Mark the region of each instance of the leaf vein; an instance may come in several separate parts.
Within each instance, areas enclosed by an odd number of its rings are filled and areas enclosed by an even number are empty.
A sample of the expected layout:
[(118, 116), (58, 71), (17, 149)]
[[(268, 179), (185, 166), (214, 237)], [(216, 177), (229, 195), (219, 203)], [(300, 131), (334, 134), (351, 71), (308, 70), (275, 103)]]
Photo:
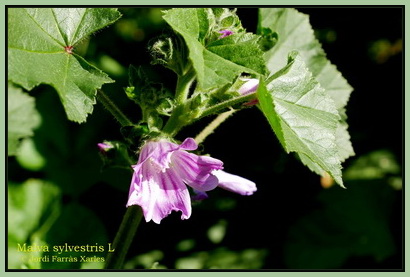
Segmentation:
[(41, 31), (42, 31), (55, 42), (60, 46), (64, 46), (63, 47), (65, 46), (59, 41), (53, 37), (39, 25), (37, 21), (30, 15), (26, 9), (23, 10), (27, 13), (27, 14), (30, 19), (36, 24)]
[(63, 51), (46, 52), (35, 50), (36, 51), (32, 50), (24, 49), (12, 46), (7, 47), (10, 49), (13, 49), (32, 53), (45, 54), (61, 54), (65, 52)]
[(54, 9), (51, 9), (51, 12), (53, 16), (53, 18), (56, 24), (56, 26), (61, 36), (64, 40), (65, 44), (65, 46), (68, 46), (68, 42), (67, 39), (63, 34), (62, 30), (61, 30), (59, 22), (58, 22), (55, 14)]
[(78, 24), (72, 38), (74, 40), (70, 43), (72, 43), (73, 46), (76, 42), (77, 44), (77, 40), (75, 43), (74, 41), (76, 37), (82, 23), (86, 14), (89, 10), (90, 9), (86, 8), (85, 11), (82, 16), (79, 23)]

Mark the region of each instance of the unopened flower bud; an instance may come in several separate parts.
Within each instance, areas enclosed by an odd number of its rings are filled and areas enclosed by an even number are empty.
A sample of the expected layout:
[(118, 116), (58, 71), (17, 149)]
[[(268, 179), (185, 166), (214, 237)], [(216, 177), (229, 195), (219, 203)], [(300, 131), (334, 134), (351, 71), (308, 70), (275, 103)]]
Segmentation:
[(110, 149), (114, 147), (114, 146), (110, 144), (105, 142), (106, 143), (98, 143), (97, 145), (101, 153), (105, 153), (106, 152)]
[(244, 81), (248, 81), (242, 85), (239, 89), (238, 92), (242, 95), (247, 95), (253, 93), (255, 93), (257, 89), (259, 84), (259, 80), (257, 79), (243, 79)]
[(222, 34), (219, 38), (219, 39), (229, 36), (233, 34), (233, 32), (229, 30), (222, 30), (217, 32)]

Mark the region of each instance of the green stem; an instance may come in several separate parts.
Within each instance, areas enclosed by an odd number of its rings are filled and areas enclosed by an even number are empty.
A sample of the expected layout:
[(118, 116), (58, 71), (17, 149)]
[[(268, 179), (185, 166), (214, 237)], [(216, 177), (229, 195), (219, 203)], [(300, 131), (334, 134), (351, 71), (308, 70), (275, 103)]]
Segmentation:
[(97, 98), (103, 105), (116, 119), (122, 126), (132, 126), (133, 124), (122, 112), (109, 98), (102, 90), (98, 90), (97, 97)]
[(196, 75), (194, 70), (192, 66), (191, 65), (184, 75), (178, 77), (176, 88), (175, 99), (178, 104), (184, 103), (187, 99), (189, 94), (189, 90), (193, 81), (194, 81)]
[(171, 116), (168, 120), (162, 131), (167, 134), (173, 137), (180, 130), (185, 126), (190, 124), (202, 118), (213, 114), (217, 114), (224, 110), (233, 106), (242, 103), (246, 103), (256, 98), (255, 94), (248, 95), (242, 96), (228, 100), (207, 108), (202, 111), (199, 115), (194, 118), (190, 118), (185, 115), (187, 110), (186, 106), (190, 103), (189, 101), (176, 107)]
[(207, 108), (203, 110), (201, 114), (199, 115), (197, 119), (208, 116), (210, 115), (219, 113), (220, 111), (241, 103), (245, 103), (256, 98), (256, 94), (251, 94), (243, 96), (242, 96), (228, 100)]
[(175, 136), (178, 131), (184, 126), (188, 124), (186, 121), (182, 122), (183, 113), (185, 105), (181, 105), (177, 106), (173, 111), (170, 117), (164, 127), (162, 131), (172, 137)]
[(105, 265), (105, 269), (122, 269), (126, 255), (131, 244), (140, 222), (142, 218), (142, 209), (138, 206), (135, 205), (128, 207), (121, 224), (119, 229), (114, 240), (113, 245), (111, 249), (115, 251), (108, 253)]
[(190, 123), (182, 119), (183, 115), (189, 94), (190, 87), (195, 79), (196, 73), (191, 65), (184, 75), (178, 77), (177, 83), (176, 87), (175, 98), (177, 105), (164, 127), (162, 131), (172, 137), (184, 126)]

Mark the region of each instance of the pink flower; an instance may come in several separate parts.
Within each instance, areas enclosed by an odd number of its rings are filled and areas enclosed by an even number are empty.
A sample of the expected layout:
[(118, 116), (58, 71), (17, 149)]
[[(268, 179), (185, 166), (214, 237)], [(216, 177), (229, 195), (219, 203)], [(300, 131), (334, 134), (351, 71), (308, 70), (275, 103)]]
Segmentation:
[(134, 173), (132, 178), (127, 206), (138, 205), (142, 207), (146, 222), (152, 220), (156, 223), (160, 223), (160, 221), (173, 211), (182, 211), (181, 219), (188, 219), (192, 213), (191, 200), (187, 185), (194, 189), (193, 190), (206, 196), (205, 192), (213, 189), (218, 186), (243, 195), (249, 195), (256, 191), (256, 187), (254, 183), (241, 177), (222, 172), (223, 164), (220, 160), (205, 156), (199, 156), (186, 151), (197, 149), (197, 145), (193, 138), (187, 138), (181, 145), (175, 144), (163, 139), (158, 141), (149, 141), (142, 147), (139, 159), (137, 164), (133, 166)]

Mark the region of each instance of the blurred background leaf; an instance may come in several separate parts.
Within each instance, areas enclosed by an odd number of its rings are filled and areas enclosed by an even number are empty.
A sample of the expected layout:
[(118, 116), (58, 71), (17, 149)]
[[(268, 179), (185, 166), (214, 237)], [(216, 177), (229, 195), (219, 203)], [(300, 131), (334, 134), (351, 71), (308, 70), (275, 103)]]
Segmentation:
[(20, 143), (23, 138), (29, 137), (33, 135), (33, 129), (40, 124), (40, 117), (38, 113), (35, 108), (35, 99), (27, 94), (26, 94), (20, 89), (9, 83), (8, 88), (8, 155), (11, 156), (16, 154)]
[[(54, 184), (36, 179), (29, 179), (21, 184), (13, 183), (9, 183), (8, 190), (8, 244), (9, 248), (8, 253), (9, 257), (8, 262), (8, 267), (16, 269), (27, 267), (35, 267), (39, 268), (39, 264), (30, 264), (29, 259), (31, 253), (25, 253), (18, 250), (18, 243), (22, 248), (26, 242), (27, 245), (45, 245), (42, 241), (59, 215), (61, 205), (60, 200), (61, 196), (60, 191)], [(37, 251), (36, 255), (41, 256), (41, 251)]]

